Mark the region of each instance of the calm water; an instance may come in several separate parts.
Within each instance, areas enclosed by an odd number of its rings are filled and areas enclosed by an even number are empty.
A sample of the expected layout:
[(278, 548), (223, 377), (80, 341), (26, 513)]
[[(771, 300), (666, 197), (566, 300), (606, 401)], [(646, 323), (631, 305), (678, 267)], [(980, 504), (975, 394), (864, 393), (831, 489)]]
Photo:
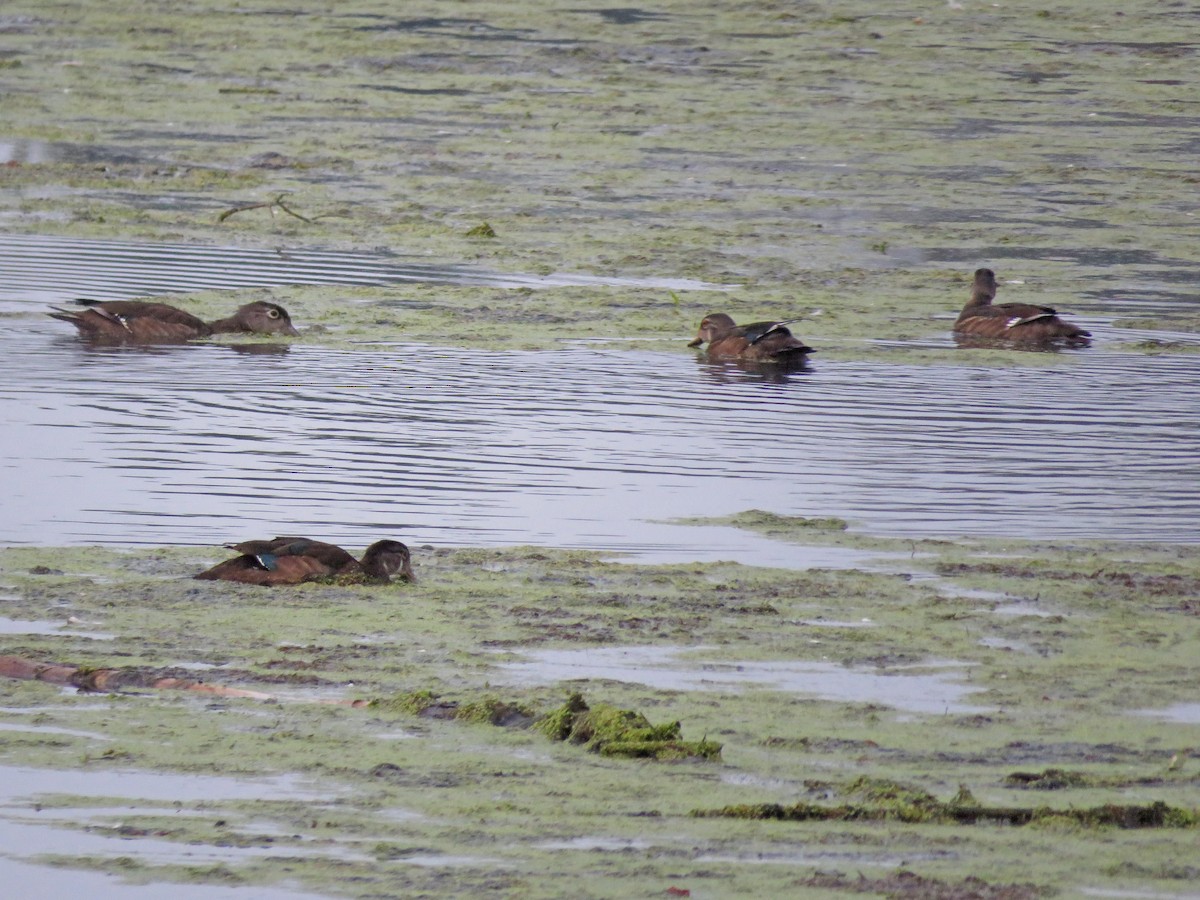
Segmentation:
[[(345, 351), (298, 345), (260, 353), (226, 345), (97, 349), (81, 344), (66, 325), (38, 316), (16, 318), (0, 334), (6, 373), (0, 385), (0, 413), (3, 417), (0, 541), (7, 544), (203, 544), (298, 530), (361, 546), (385, 534), (418, 544), (491, 545), (526, 543), (610, 549), (654, 559), (729, 558), (782, 565), (845, 561), (842, 551), (809, 552), (730, 529), (669, 525), (661, 520), (761, 508), (784, 514), (844, 517), (871, 533), (920, 536), (995, 535), (1195, 541), (1200, 513), (1200, 389), (1196, 382), (1197, 357), (1118, 354), (1093, 347), (1067, 366), (1025, 369), (884, 365), (816, 359), (808, 372), (770, 379), (675, 352), (628, 352), (597, 344), (544, 352), (477, 353), (405, 344)], [(6, 309), (40, 310), (45, 298), (8, 288)]]

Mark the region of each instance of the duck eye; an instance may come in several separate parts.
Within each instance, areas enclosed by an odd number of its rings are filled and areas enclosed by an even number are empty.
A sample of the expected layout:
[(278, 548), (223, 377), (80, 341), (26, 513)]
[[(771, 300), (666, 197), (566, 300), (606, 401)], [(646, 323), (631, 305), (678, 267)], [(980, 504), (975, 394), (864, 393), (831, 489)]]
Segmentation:
[(274, 309), (269, 309), (267, 312), (268, 317), (274, 319), (280, 317), (280, 313)]

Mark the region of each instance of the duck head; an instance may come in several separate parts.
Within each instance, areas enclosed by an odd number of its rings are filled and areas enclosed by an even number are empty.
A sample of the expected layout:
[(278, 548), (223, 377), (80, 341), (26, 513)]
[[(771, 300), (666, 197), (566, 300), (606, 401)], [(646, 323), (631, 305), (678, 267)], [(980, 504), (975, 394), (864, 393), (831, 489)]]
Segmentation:
[(693, 347), (698, 347), (706, 342), (710, 342), (716, 337), (731, 330), (735, 327), (734, 321), (729, 315), (722, 313), (708, 314), (700, 323), (697, 337), (687, 345)]

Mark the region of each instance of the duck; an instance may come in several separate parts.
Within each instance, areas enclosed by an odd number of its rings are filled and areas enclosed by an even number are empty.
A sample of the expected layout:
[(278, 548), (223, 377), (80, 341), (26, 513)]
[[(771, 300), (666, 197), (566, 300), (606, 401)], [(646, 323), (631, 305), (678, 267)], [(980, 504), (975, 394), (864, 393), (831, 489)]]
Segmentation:
[(793, 335), (787, 326), (797, 320), (767, 321), (738, 326), (730, 316), (724, 313), (713, 313), (704, 317), (700, 324), (697, 337), (687, 345), (696, 348), (708, 342), (707, 354), (714, 358), (736, 358), (764, 362), (786, 362), (803, 361), (806, 355), (815, 351)]
[(975, 271), (971, 297), (962, 310), (954, 326), (956, 334), (991, 339), (1015, 344), (1042, 345), (1062, 343), (1072, 346), (1089, 346), (1091, 333), (1060, 319), (1053, 308), (1023, 303), (993, 303), (997, 292), (997, 283), (994, 271), (985, 267)]
[(266, 586), (299, 584), (303, 582), (330, 579), (355, 583), (389, 583), (393, 575), (411, 583), (417, 580), (411, 565), (411, 553), (406, 545), (396, 540), (380, 540), (369, 546), (359, 561), (340, 546), (299, 536), (282, 536), (267, 540), (253, 540), (224, 545), (240, 554), (192, 577), (198, 580), (219, 580)]
[(243, 305), (231, 316), (209, 323), (179, 308), (163, 303), (144, 301), (100, 301), (78, 298), (75, 303), (85, 309), (79, 310), (56, 308), (47, 314), (53, 318), (72, 323), (83, 337), (93, 341), (109, 343), (177, 343), (221, 333), (241, 333), (298, 335), (286, 310), (278, 304), (257, 301)]

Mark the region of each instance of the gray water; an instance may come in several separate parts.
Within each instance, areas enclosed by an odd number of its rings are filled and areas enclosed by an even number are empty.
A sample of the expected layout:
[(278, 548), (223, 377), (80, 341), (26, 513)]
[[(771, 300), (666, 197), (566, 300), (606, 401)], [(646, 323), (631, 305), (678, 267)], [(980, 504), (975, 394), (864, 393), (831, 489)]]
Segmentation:
[(150, 295), (302, 284), (307, 285), (380, 286), (414, 282), (513, 288), (538, 288), (574, 285), (599, 285), (687, 290), (719, 287), (708, 283), (686, 279), (602, 278), (572, 273), (540, 275), (488, 271), (469, 266), (422, 263), (390, 253), (324, 252), (301, 248), (284, 250), (237, 247), (213, 247), (182, 243), (143, 243), (18, 234), (0, 234), (0, 311), (22, 310), (33, 300), (62, 304), (64, 297), (83, 296), (101, 300), (132, 299)]
[[(672, 525), (666, 520), (760, 508), (785, 515), (846, 517), (857, 530), (883, 535), (1125, 539), (1195, 542), (1200, 514), (1200, 396), (1194, 355), (1145, 356), (1104, 350), (1106, 330), (1097, 328), (1098, 346), (1054, 368), (900, 365), (815, 359), (808, 372), (769, 376), (699, 359), (674, 347), (648, 353), (584, 344), (551, 351), (482, 353), (408, 344), (333, 350), (309, 345), (254, 347), (208, 344), (145, 348), (94, 348), (80, 342), (67, 325), (40, 316), (45, 290), (24, 290), (8, 281), (3, 308), (20, 312), (0, 334), (6, 373), (1, 383), (0, 542), (7, 544), (213, 544), (282, 532), (304, 532), (360, 547), (385, 534), (419, 545), (502, 545), (526, 543), (611, 550), (646, 559), (734, 558), (749, 562), (791, 565), (854, 561), (846, 551), (806, 551), (731, 529)], [(104, 271), (90, 284), (83, 269), (71, 275), (81, 294), (97, 294)], [(162, 248), (146, 247), (156, 271), (172, 281)], [(197, 270), (185, 257), (173, 267), (195, 279)]]

